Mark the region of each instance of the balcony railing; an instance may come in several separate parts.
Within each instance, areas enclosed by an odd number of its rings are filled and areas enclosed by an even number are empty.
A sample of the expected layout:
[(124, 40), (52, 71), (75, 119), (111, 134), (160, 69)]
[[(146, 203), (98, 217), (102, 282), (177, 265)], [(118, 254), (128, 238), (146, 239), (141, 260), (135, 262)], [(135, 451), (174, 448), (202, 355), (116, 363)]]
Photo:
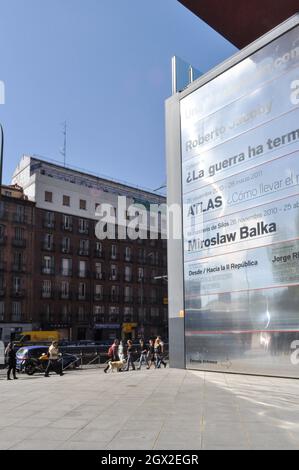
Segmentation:
[(55, 269), (54, 267), (50, 267), (42, 266), (41, 270), (42, 274), (49, 275), (55, 275)]
[(78, 277), (82, 279), (82, 278), (84, 279), (85, 278), (89, 278), (90, 276), (90, 275), (89, 271), (83, 270), (79, 270), (78, 273)]
[(16, 299), (20, 299), (25, 298), (26, 294), (26, 291), (23, 289), (13, 289), (10, 294), (12, 298)]
[(73, 273), (72, 269), (62, 269), (61, 271), (61, 275), (67, 277), (72, 277)]
[(72, 292), (61, 292), (60, 290), (59, 295), (59, 299), (62, 300), (70, 300), (74, 297), (73, 296)]
[(0, 271), (6, 271), (7, 267), (7, 263), (2, 261), (0, 261)]
[(22, 248), (26, 248), (26, 240), (24, 239), (12, 239), (12, 245), (13, 247)]
[(90, 250), (88, 249), (81, 249), (81, 247), (78, 251), (78, 255), (81, 256), (87, 257), (90, 256)]
[(64, 231), (72, 232), (73, 230), (73, 225), (71, 224), (66, 224), (62, 223), (61, 225), (61, 229)]
[(94, 253), (94, 257), (100, 259), (105, 259), (105, 254), (104, 252), (99, 250), (95, 250)]
[(90, 298), (89, 294), (85, 293), (87, 294), (78, 293), (77, 296), (77, 300), (80, 301), (89, 301), (90, 299)]
[(55, 229), (55, 223), (54, 221), (44, 220), (43, 221), (43, 227), (46, 228), (51, 229)]
[(105, 273), (101, 272), (95, 272), (94, 275), (94, 279), (99, 280), (104, 280), (105, 278)]
[(62, 245), (61, 248), (61, 252), (64, 254), (73, 254), (73, 249), (70, 247), (64, 246), (66, 245)]
[(13, 222), (15, 223), (26, 224), (28, 220), (27, 216), (25, 214), (21, 214), (15, 213), (13, 215)]
[(8, 211), (0, 211), (0, 220), (8, 220)]
[(2, 246), (6, 244), (7, 242), (7, 236), (1, 235), (0, 236), (0, 245)]
[(103, 302), (104, 300), (104, 295), (102, 294), (94, 294), (94, 301), (97, 302)]
[(54, 291), (45, 291), (41, 290), (41, 298), (44, 299), (49, 299), (53, 300), (55, 296), (54, 293)]
[(6, 293), (6, 289), (7, 288), (3, 287), (1, 288), (0, 289), (0, 295), (1, 299), (3, 297), (5, 297)]
[(25, 264), (12, 264), (12, 272), (23, 273), (27, 272), (26, 271), (26, 267)]
[(51, 252), (55, 251), (55, 249), (56, 247), (54, 243), (50, 244), (50, 245), (46, 243), (42, 242), (42, 246), (41, 247), (43, 251), (46, 251)]
[(85, 228), (80, 228), (79, 226), (78, 233), (80, 234), (89, 235), (89, 227)]

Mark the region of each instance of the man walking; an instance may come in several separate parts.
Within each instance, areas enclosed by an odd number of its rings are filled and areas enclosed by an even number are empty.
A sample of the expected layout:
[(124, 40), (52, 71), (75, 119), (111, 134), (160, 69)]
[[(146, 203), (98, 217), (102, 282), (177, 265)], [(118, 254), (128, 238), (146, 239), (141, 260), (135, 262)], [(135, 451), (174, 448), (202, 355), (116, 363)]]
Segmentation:
[(14, 350), (14, 346), (13, 342), (10, 342), (7, 346), (4, 354), (8, 356), (8, 363), (7, 380), (11, 380), (10, 376), (11, 372), (12, 370), (13, 372), (13, 377), (14, 379), (18, 379), (18, 377), (16, 375), (16, 351)]
[(62, 365), (59, 361), (59, 353), (58, 342), (56, 341), (55, 340), (49, 348), (48, 352), (49, 360), (46, 371), (45, 372), (45, 377), (49, 377), (49, 373), (51, 369), (61, 376), (64, 375), (62, 369)]

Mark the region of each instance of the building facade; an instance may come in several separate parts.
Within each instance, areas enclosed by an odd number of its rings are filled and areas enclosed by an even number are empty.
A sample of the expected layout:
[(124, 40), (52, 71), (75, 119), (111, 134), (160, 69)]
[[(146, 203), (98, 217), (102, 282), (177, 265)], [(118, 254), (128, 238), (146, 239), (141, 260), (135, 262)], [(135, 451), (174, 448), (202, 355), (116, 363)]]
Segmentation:
[[(147, 207), (151, 204), (162, 204), (166, 201), (162, 196), (54, 164), (30, 157), (23, 157), (13, 176), (13, 183), (22, 187), (26, 196), (34, 211), (34, 231), (32, 255), (32, 296), (34, 300), (33, 307), (29, 310), (34, 324), (45, 330), (52, 329), (59, 330), (64, 338), (82, 340), (87, 339), (102, 340), (120, 337), (124, 339), (153, 336), (159, 334), (167, 337), (168, 313), (167, 284), (164, 279), (167, 268), (167, 239), (161, 239), (161, 227), (157, 229), (156, 238), (135, 239), (125, 238), (98, 239), (96, 235), (96, 228), (99, 221), (97, 212), (102, 204), (109, 204), (113, 212), (117, 216), (119, 195), (126, 198), (126, 204), (142, 204)], [(128, 223), (131, 217), (126, 214)], [(117, 222), (116, 232), (120, 227)]]
[(31, 328), (34, 321), (33, 296), (33, 288), (34, 246), (35, 204), (27, 199), (21, 188), (17, 186), (11, 187), (2, 186), (1, 190), (0, 209), (0, 340), (8, 341), (12, 335), (20, 331), (24, 331)]

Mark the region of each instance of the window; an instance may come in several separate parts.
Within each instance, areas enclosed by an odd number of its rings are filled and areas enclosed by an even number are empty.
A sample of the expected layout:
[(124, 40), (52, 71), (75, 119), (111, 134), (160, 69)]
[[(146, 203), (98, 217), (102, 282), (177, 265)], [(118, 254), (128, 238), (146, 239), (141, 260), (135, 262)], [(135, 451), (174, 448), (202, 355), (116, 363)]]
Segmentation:
[(132, 322), (133, 320), (133, 308), (131, 307), (125, 307), (124, 310), (124, 321), (127, 322)]
[(20, 321), (21, 319), (21, 302), (12, 302), (12, 321)]
[(117, 280), (117, 266), (115, 265), (111, 265), (111, 280)]
[(55, 222), (55, 216), (53, 212), (46, 212), (44, 218), (44, 226), (48, 228), (54, 228)]
[(130, 266), (125, 266), (125, 280), (126, 282), (130, 282), (132, 279), (132, 270)]
[(48, 191), (45, 191), (45, 202), (52, 203), (53, 201), (53, 193)]
[(44, 249), (47, 250), (51, 250), (53, 247), (53, 235), (51, 234), (45, 234), (44, 243)]
[(52, 285), (50, 280), (44, 280), (42, 284), (42, 296), (43, 298), (47, 298), (51, 297), (51, 291)]
[(80, 283), (79, 286), (79, 300), (85, 300), (86, 296), (86, 284), (84, 283)]
[(64, 280), (61, 284), (61, 298), (64, 299), (68, 299), (70, 294), (69, 286), (69, 282), (65, 281)]
[(133, 300), (132, 289), (130, 286), (125, 286), (124, 293), (124, 295), (125, 299), (124, 297), (125, 302), (131, 302)]
[(117, 302), (118, 300), (119, 293), (119, 289), (118, 286), (112, 286), (111, 289), (111, 301), (113, 302)]
[(86, 210), (87, 208), (87, 204), (86, 200), (84, 200), (80, 199), (80, 206), (79, 204), (80, 210)]
[(63, 215), (63, 229), (66, 230), (72, 230), (72, 217), (67, 215)]
[(131, 261), (131, 247), (126, 247), (125, 250), (125, 260), (127, 261)]
[(71, 207), (70, 206), (70, 196), (64, 195), (63, 196), (63, 206)]
[(79, 306), (78, 311), (78, 318), (79, 322), (85, 322), (87, 319), (85, 310), (83, 306)]
[(89, 256), (89, 240), (85, 240), (81, 239), (80, 242), (79, 255), (84, 256)]
[(65, 276), (71, 276), (72, 272), (72, 259), (64, 258), (62, 260), (62, 275)]
[(70, 251), (70, 238), (68, 237), (63, 237), (62, 242), (62, 252), (65, 253), (69, 253)]
[(152, 318), (158, 318), (159, 316), (159, 308), (157, 307), (151, 307), (150, 312), (151, 319)]
[(0, 321), (4, 321), (5, 307), (5, 303), (6, 302), (2, 301), (0, 303)]
[(44, 256), (43, 259), (43, 273), (46, 274), (52, 274), (54, 270), (54, 258), (53, 258), (49, 256)]
[(79, 233), (85, 233), (87, 234), (89, 230), (89, 223), (88, 223), (89, 221), (85, 219), (79, 219)]
[(13, 291), (15, 294), (19, 294), (21, 291), (21, 278), (17, 277), (14, 277), (13, 280)]
[(117, 247), (116, 245), (112, 245), (111, 248), (111, 257), (112, 259), (116, 259), (117, 257)]
[(102, 271), (102, 264), (100, 263), (96, 263), (95, 267), (96, 269), (96, 279), (101, 279), (103, 278)]
[(84, 278), (86, 277), (87, 273), (87, 265), (86, 261), (79, 261), (79, 277)]
[(103, 286), (101, 285), (96, 285), (95, 288), (95, 299), (96, 301), (100, 301), (103, 300)]
[(138, 281), (139, 281), (143, 280), (144, 276), (144, 269), (141, 267), (139, 267), (138, 270)]

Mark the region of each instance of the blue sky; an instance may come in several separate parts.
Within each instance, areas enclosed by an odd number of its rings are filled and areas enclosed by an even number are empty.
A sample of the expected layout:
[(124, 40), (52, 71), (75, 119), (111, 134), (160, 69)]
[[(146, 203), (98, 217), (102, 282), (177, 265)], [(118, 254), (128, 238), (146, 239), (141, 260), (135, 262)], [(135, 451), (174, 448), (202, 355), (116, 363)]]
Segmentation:
[(229, 43), (175, 0), (0, 0), (0, 80), (4, 81), (6, 90), (6, 103), (0, 106), (0, 121), (5, 128), (6, 144), (3, 182), (8, 183), (21, 154), (34, 154), (62, 161), (60, 150), (63, 144), (62, 122), (66, 120), (68, 125), (67, 163), (81, 168), (150, 188), (157, 188), (165, 181), (164, 122), (164, 101), (171, 93), (171, 57), (176, 54), (205, 73), (237, 50)]

